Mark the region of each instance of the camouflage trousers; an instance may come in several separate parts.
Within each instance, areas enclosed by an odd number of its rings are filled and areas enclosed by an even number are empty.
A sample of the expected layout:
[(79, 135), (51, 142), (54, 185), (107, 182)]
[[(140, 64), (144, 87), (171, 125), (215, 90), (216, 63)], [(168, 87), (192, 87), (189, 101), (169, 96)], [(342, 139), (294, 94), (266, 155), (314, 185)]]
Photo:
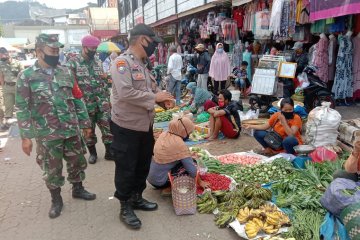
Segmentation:
[(12, 118), (14, 114), (15, 100), (15, 94), (16, 88), (15, 84), (14, 86), (6, 85), (6, 83), (3, 87), (3, 94), (5, 110), (5, 118)]
[(37, 140), (37, 162), (43, 171), (43, 178), (46, 182), (46, 186), (50, 189), (55, 189), (64, 185), (65, 179), (62, 174), (63, 164), (63, 158), (66, 162), (66, 166), (68, 174), (67, 180), (71, 183), (80, 182), (85, 179), (85, 174), (84, 170), (87, 168), (87, 163), (84, 155), (86, 151), (85, 145), (80, 135), (72, 137), (65, 139), (61, 139), (49, 141), (43, 141)]
[(110, 132), (110, 123), (109, 125), (110, 113), (108, 112), (95, 111), (97, 112), (89, 113), (89, 116), (92, 123), (92, 136), (89, 138), (85, 140), (87, 146), (92, 146), (96, 144), (97, 142), (97, 137), (95, 131), (96, 125), (98, 126), (102, 134), (102, 140), (104, 144), (111, 144), (112, 142), (113, 137), (111, 133)]

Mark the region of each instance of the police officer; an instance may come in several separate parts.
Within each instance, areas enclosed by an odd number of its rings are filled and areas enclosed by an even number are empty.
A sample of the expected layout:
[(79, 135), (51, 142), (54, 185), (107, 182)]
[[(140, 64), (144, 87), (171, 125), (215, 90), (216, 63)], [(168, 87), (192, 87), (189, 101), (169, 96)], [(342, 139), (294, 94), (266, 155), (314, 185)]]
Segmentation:
[(62, 198), (60, 194), (61, 188), (64, 184), (64, 178), (62, 174), (63, 165), (62, 161), (63, 157), (67, 163), (68, 181), (73, 184), (72, 197), (87, 200), (94, 200), (97, 195), (87, 192), (82, 185), (85, 175), (84, 171), (87, 167), (87, 163), (84, 154), (86, 151), (85, 145), (82, 140), (80, 129), (83, 129), (83, 133), (85, 137), (89, 137), (91, 133), (91, 122), (88, 115), (85, 104), (82, 100), (82, 93), (78, 87), (70, 70), (67, 68), (59, 66), (59, 48), (64, 46), (58, 40), (58, 36), (54, 34), (40, 34), (36, 39), (36, 52), (38, 59), (34, 65), (21, 72), (17, 81), (16, 96), (17, 115), (22, 141), (22, 148), (25, 154), (30, 155), (32, 148), (32, 138), (35, 138), (37, 145), (37, 161), (44, 173), (44, 178), (46, 185), (50, 191), (52, 199), (52, 204), (49, 213), (49, 218), (54, 218), (60, 215), (63, 205)]
[(15, 100), (15, 96), (16, 80), (18, 75), (21, 70), (21, 64), (17, 61), (10, 59), (8, 51), (2, 47), (0, 50), (0, 82), (3, 87), (3, 94), (5, 110), (5, 125), (1, 129), (9, 129), (8, 120), (13, 117), (14, 112)]
[(97, 152), (95, 146), (97, 139), (95, 132), (96, 123), (102, 132), (102, 139), (106, 150), (104, 159), (109, 160), (114, 160), (114, 157), (110, 148), (112, 140), (112, 136), (110, 132), (109, 120), (110, 118), (110, 93), (108, 87), (107, 75), (103, 71), (102, 65), (99, 59), (95, 56), (97, 47), (100, 43), (99, 39), (90, 35), (88, 35), (82, 38), (82, 47), (83, 47), (81, 55), (75, 57), (69, 60), (68, 65), (75, 75), (80, 88), (84, 95), (84, 99), (92, 124), (92, 136), (86, 142), (90, 155), (88, 161), (91, 164), (95, 164), (97, 160)]
[(114, 196), (119, 199), (121, 204), (120, 219), (128, 226), (135, 229), (141, 227), (141, 222), (135, 214), (133, 209), (137, 209), (149, 211), (157, 209), (157, 204), (149, 202), (141, 196), (146, 187), (146, 179), (149, 171), (153, 150), (154, 142), (153, 131), (154, 109), (155, 102), (161, 104), (167, 101), (174, 101), (170, 93), (160, 91), (157, 87), (155, 79), (151, 74), (146, 65), (147, 58), (152, 55), (157, 45), (162, 40), (154, 34), (150, 27), (144, 24), (139, 24), (130, 31), (129, 49), (117, 58), (111, 68), (111, 72), (113, 81), (113, 95), (111, 121), (110, 125), (114, 139), (112, 146), (115, 156), (115, 183), (116, 191)]

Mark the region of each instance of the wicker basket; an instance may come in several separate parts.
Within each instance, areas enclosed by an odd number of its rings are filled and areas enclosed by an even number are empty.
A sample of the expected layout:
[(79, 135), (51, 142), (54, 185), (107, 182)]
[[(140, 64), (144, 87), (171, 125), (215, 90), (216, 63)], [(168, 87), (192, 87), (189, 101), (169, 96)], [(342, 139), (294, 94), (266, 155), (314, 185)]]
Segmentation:
[(195, 179), (194, 179), (189, 176), (183, 175), (185, 176), (180, 176), (173, 178), (174, 179), (170, 178), (171, 179), (172, 191), (172, 196), (173, 204), (176, 215), (188, 215), (195, 214), (196, 212), (196, 202), (197, 198), (196, 193), (196, 188)]
[(356, 203), (349, 206), (342, 211), (340, 217), (346, 229), (351, 240), (360, 240), (360, 203)]

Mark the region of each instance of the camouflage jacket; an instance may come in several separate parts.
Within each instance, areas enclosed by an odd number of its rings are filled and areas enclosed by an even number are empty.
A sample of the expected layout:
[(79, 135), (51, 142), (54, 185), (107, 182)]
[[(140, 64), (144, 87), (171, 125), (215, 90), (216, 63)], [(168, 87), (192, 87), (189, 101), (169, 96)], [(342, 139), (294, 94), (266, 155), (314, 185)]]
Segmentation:
[(4, 76), (4, 81), (7, 82), (12, 83), (16, 83), (17, 77), (20, 72), (22, 69), (21, 64), (17, 61), (11, 60), (10, 62), (6, 62), (0, 61), (0, 71)]
[(110, 94), (107, 83), (107, 79), (105, 78), (101, 63), (99, 59), (95, 58), (95, 60), (89, 61), (86, 60), (80, 55), (69, 60), (67, 64), (70, 68), (75, 76), (80, 88), (85, 96), (83, 96), (88, 112), (93, 113), (100, 110), (102, 112), (110, 111)]
[(35, 138), (47, 141), (62, 138), (68, 138), (80, 134), (80, 128), (91, 128), (91, 123), (84, 102), (80, 99), (76, 99), (73, 95), (72, 91), (74, 83), (74, 78), (70, 70), (65, 67), (58, 67), (54, 70), (41, 69), (37, 61), (34, 65), (21, 72), (17, 81), (16, 100), (18, 125), (20, 129), (21, 138)]

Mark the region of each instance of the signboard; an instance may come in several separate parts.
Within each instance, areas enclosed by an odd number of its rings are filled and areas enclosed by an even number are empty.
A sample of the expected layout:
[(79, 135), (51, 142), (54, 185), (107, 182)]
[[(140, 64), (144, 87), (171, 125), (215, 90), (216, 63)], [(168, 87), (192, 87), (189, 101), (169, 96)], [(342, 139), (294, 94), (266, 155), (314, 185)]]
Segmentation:
[(72, 45), (81, 45), (81, 40), (84, 36), (89, 34), (89, 31), (86, 29), (71, 29), (73, 30), (68, 30), (68, 43)]
[(310, 20), (312, 21), (330, 18), (347, 15), (353, 14), (360, 13), (360, 0), (312, 0), (310, 6)]
[(232, 6), (238, 6), (243, 5), (252, 1), (253, 0), (233, 0), (232, 2)]
[(44, 29), (46, 30), (41, 30), (41, 33), (50, 34), (58, 34), (59, 38), (59, 40), (62, 44), (66, 44), (65, 33), (65, 31), (64, 30), (54, 29)]
[(279, 77), (286, 78), (294, 78), (295, 76), (297, 65), (296, 63), (288, 62), (282, 62), (280, 68)]

